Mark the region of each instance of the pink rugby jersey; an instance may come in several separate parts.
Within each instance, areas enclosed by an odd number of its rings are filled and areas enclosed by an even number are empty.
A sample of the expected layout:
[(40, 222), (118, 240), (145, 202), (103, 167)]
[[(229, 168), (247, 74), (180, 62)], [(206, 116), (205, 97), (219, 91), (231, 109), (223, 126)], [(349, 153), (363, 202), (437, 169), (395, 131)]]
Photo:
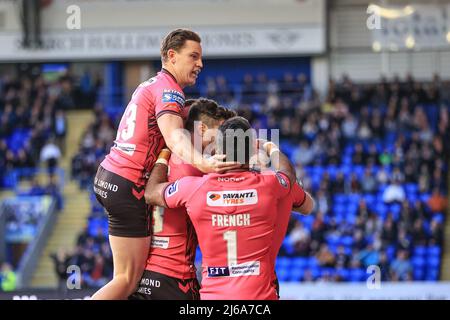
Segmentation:
[[(196, 270), (194, 265), (196, 249), (198, 244), (196, 234), (185, 207), (171, 208), (164, 208), (155, 206), (153, 213), (153, 235), (146, 266), (147, 270), (158, 272), (168, 276), (180, 279), (188, 279), (195, 278), (195, 274)], [(202, 177), (203, 173), (191, 165), (184, 162), (174, 154), (172, 154), (169, 163), (169, 171), (168, 180), (172, 182), (187, 176), (195, 176)]]
[(144, 184), (157, 158), (159, 153), (165, 144), (164, 140), (157, 123), (157, 119), (162, 115), (168, 113), (179, 115), (186, 119), (187, 111), (184, 107), (185, 98), (182, 90), (174, 78), (167, 70), (163, 69), (156, 76), (139, 85), (133, 94), (131, 99), (121, 119), (114, 144), (106, 158), (102, 161), (101, 166), (107, 170), (131, 181), (136, 184)]
[(278, 201), (289, 193), (290, 189), (289, 179), (282, 173), (262, 173), (248, 171), (223, 174), (209, 174), (202, 177), (186, 177), (169, 184), (164, 193), (166, 203), (169, 208), (185, 206), (196, 231), (203, 259), (202, 264), (202, 280), (201, 299), (238, 299), (242, 300), (257, 299), (278, 299), (272, 281), (274, 272), (273, 265), (272, 250), (277, 220)]

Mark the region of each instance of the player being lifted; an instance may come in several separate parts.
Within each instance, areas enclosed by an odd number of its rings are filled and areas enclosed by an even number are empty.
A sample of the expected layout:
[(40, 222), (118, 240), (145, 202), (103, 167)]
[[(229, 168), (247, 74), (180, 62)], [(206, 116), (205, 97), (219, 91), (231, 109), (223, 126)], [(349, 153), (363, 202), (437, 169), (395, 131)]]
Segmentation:
[[(194, 266), (196, 249), (198, 244), (195, 231), (184, 207), (171, 209), (155, 206), (153, 213), (154, 224), (151, 245), (148, 255), (146, 267), (137, 290), (129, 299), (161, 300), (159, 299), (180, 300), (199, 299), (199, 286), (196, 276), (196, 271)], [(221, 107), (213, 100), (201, 98), (196, 100), (188, 100), (185, 104), (191, 104), (185, 127), (190, 133), (192, 142), (200, 151), (212, 145), (218, 127), (223, 121), (236, 115), (235, 112)], [(171, 155), (169, 163), (169, 181), (175, 181), (185, 176), (203, 176), (203, 173), (190, 164), (181, 161), (176, 155)], [(167, 164), (167, 159), (170, 155), (169, 150), (163, 149), (161, 159), (157, 160), (156, 165), (161, 162)]]
[(195, 32), (184, 29), (178, 29), (169, 33), (162, 42), (161, 48), (162, 70), (156, 76), (141, 84), (135, 91), (121, 119), (114, 144), (109, 153), (99, 167), (94, 182), (94, 190), (98, 200), (108, 213), (109, 239), (113, 256), (114, 268), (113, 279), (93, 295), (92, 299), (125, 299), (134, 291), (143, 272), (150, 241), (151, 229), (151, 208), (146, 205), (144, 198), (144, 190), (150, 172), (160, 151), (165, 145), (183, 160), (192, 164), (204, 172), (217, 172), (231, 168), (233, 164), (220, 162), (213, 158), (203, 158), (201, 153), (192, 147), (189, 137), (183, 134), (182, 130), (187, 112), (183, 88), (194, 84), (203, 66), (202, 57), (201, 39)]
[[(147, 186), (148, 200), (153, 204), (170, 208), (185, 207), (196, 231), (203, 257), (201, 299), (278, 299), (274, 278), (274, 267), (276, 254), (274, 254), (274, 239), (279, 216), (289, 217), (294, 201), (290, 200), (290, 208), (279, 206), (280, 202), (289, 195), (295, 182), (295, 170), (285, 155), (280, 152), (274, 145), (265, 144), (277, 171), (261, 173), (249, 170), (250, 157), (253, 155), (252, 148), (256, 143), (252, 135), (245, 134), (252, 128), (246, 119), (239, 117), (234, 117), (224, 122), (220, 127), (216, 145), (218, 153), (226, 154), (229, 161), (242, 160), (243, 167), (236, 169), (231, 169), (223, 174), (209, 174), (202, 177), (186, 177), (171, 183), (164, 182), (166, 177), (164, 164), (156, 164)], [(312, 198), (299, 187), (300, 195), (294, 197), (306, 212), (311, 206)], [(287, 213), (276, 213), (281, 209)]]

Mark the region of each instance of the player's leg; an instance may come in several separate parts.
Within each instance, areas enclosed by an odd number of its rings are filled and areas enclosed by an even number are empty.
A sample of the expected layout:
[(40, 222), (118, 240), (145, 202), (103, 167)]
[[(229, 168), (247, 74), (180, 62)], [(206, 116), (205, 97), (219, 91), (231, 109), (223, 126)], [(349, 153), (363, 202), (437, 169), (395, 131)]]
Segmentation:
[(137, 186), (130, 181), (119, 176), (100, 167), (95, 178), (95, 190), (98, 201), (103, 205), (108, 214), (109, 237), (114, 266), (113, 279), (93, 295), (91, 299), (126, 299), (136, 288), (144, 270), (149, 248), (151, 231), (150, 229), (151, 213), (150, 209), (146, 204), (143, 195), (145, 186)]
[(125, 299), (135, 291), (144, 270), (150, 241), (150, 237), (138, 238), (133, 238), (119, 237), (110, 235), (109, 237), (111, 249), (113, 254), (114, 270), (114, 275), (112, 280), (93, 295), (92, 299), (110, 300), (117, 299)]

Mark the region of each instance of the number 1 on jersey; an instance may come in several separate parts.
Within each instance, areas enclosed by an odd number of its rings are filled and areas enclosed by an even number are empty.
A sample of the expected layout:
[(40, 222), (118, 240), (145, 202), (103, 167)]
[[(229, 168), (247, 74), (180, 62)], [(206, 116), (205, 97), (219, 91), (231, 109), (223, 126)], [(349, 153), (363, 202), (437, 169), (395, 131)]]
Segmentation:
[(237, 231), (233, 230), (228, 231), (224, 232), (223, 237), (226, 242), (227, 240), (227, 253), (228, 265), (236, 265), (237, 263)]

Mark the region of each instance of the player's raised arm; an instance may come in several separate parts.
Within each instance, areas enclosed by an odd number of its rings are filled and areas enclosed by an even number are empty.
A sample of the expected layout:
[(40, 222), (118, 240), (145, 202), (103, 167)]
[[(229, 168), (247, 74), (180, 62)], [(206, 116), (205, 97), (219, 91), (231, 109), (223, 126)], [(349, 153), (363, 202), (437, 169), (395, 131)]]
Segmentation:
[(291, 189), (291, 195), (293, 199), (293, 206), (292, 210), (298, 213), (305, 215), (309, 215), (312, 211), (314, 208), (314, 201), (310, 194), (306, 191), (303, 188), (299, 183), (300, 182), (296, 182)]
[(313, 198), (312, 197), (309, 193), (305, 191), (305, 201), (300, 206), (296, 206), (295, 202), (292, 210), (299, 213), (303, 215), (307, 215), (311, 214), (314, 208), (315, 203)]
[(158, 125), (168, 148), (179, 157), (183, 160), (194, 165), (196, 167), (203, 172), (207, 173), (216, 172), (221, 172), (240, 167), (240, 164), (233, 162), (224, 162), (219, 159), (213, 157), (209, 158), (204, 158), (200, 152), (194, 148), (190, 138), (183, 129), (183, 119), (179, 116), (174, 114), (166, 113), (158, 118)]

